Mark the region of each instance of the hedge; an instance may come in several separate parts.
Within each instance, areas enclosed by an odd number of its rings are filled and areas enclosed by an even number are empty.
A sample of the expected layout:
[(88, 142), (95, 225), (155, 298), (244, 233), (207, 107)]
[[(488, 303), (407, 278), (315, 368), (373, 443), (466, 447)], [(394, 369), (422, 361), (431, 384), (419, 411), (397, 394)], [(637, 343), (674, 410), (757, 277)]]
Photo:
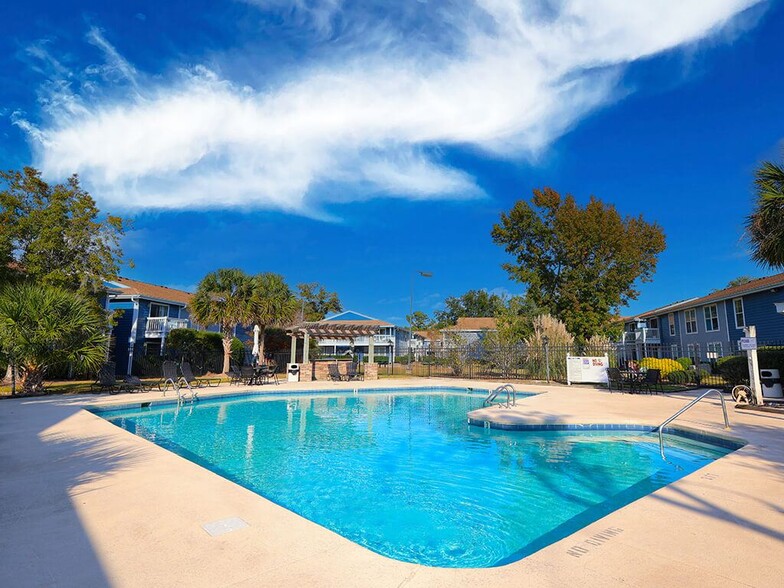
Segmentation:
[[(720, 358), (717, 362), (717, 371), (730, 386), (746, 383), (749, 381), (748, 362), (746, 355), (740, 355)], [(763, 348), (758, 349), (758, 364), (760, 369), (778, 369), (784, 374), (784, 349), (778, 348)]]
[(689, 370), (693, 364), (692, 360), (690, 358), (686, 357), (680, 357), (675, 360), (676, 361), (683, 367), (683, 370)]
[(686, 384), (691, 382), (692, 378), (690, 373), (684, 370), (678, 370), (671, 372), (668, 376), (668, 381), (673, 384)]

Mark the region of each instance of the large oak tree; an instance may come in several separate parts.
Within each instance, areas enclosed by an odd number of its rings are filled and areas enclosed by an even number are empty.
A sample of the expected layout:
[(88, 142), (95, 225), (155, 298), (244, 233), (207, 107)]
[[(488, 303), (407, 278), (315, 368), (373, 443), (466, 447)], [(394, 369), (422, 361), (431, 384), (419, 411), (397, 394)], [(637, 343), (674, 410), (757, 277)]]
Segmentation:
[(64, 183), (51, 185), (43, 180), (39, 171), (26, 166), (22, 171), (0, 172), (0, 280), (5, 281), (22, 275), (38, 284), (63, 288), (90, 296), (104, 291), (104, 280), (115, 278), (123, 261), (119, 243), (128, 224), (119, 217), (111, 215), (101, 216), (94, 200), (81, 186), (75, 174)]
[(622, 217), (612, 205), (608, 205), (594, 197), (582, 208), (570, 194), (564, 197), (550, 187), (534, 191), (531, 203), (520, 199), (508, 213), (502, 213), (501, 220), (492, 230), (492, 239), (514, 257), (515, 262), (503, 264), (512, 279), (528, 285), (526, 297), (531, 304), (563, 321), (571, 333), (583, 340), (595, 334), (607, 332), (619, 308), (638, 296), (637, 283), (651, 280), (656, 267), (658, 255), (665, 249), (665, 238), (661, 227), (655, 223), (648, 223), (641, 217)]

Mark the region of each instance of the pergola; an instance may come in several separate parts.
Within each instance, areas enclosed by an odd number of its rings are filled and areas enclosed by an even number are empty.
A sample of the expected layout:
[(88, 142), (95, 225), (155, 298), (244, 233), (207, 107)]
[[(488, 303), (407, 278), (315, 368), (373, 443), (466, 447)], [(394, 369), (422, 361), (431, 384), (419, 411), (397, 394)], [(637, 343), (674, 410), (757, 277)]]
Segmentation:
[(304, 339), (303, 352), (303, 363), (309, 363), (309, 343), (311, 337), (318, 339), (323, 338), (346, 338), (352, 340), (359, 336), (369, 336), (368, 362), (374, 364), (374, 337), (380, 330), (379, 325), (370, 324), (366, 322), (334, 321), (318, 321), (316, 322), (304, 322), (286, 329), (287, 334), (291, 337), (291, 363), (296, 363), (296, 341), (299, 337)]

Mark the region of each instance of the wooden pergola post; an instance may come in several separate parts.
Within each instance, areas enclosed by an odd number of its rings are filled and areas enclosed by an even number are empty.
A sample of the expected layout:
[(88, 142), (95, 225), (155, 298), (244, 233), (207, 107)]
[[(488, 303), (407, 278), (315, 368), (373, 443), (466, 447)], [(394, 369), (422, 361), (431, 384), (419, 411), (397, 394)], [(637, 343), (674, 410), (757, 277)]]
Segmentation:
[(305, 322), (288, 328), (287, 333), (292, 337), (291, 358), (291, 363), (296, 363), (296, 338), (304, 338), (303, 364), (308, 364), (310, 360), (309, 355), (309, 345), (311, 337), (324, 338), (347, 339), (352, 342), (357, 336), (369, 336), (368, 352), (370, 356), (367, 361), (371, 364), (375, 363), (375, 343), (374, 336), (378, 333), (380, 328), (378, 324), (370, 324), (360, 321), (354, 322), (344, 321), (319, 321), (317, 322)]

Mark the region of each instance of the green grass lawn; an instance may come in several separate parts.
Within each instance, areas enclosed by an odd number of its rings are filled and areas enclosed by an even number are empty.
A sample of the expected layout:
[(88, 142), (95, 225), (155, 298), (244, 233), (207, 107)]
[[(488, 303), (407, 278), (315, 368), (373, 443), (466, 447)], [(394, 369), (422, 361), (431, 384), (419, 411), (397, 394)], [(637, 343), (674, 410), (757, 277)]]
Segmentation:
[[(54, 381), (45, 383), (45, 390), (47, 394), (54, 395), (71, 395), (91, 393), (91, 387), (95, 380), (89, 380), (73, 381), (69, 380), (67, 381)], [(0, 397), (11, 397), (11, 385), (7, 386), (0, 386)], [(154, 378), (150, 379), (142, 379), (147, 384), (153, 385), (158, 382), (159, 378)], [(21, 393), (20, 387), (17, 387), (17, 396)]]

